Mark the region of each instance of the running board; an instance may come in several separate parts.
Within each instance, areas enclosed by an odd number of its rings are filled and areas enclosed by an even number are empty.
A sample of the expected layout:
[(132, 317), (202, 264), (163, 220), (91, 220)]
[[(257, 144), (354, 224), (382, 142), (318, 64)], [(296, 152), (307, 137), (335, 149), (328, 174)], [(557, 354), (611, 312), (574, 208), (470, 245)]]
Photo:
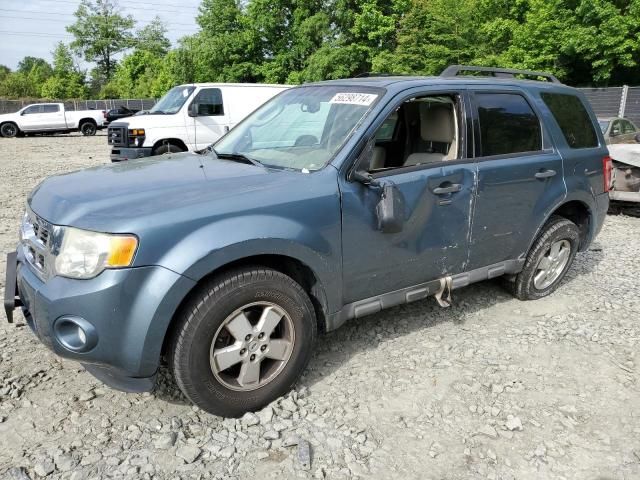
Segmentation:
[[(384, 309), (399, 305), (413, 302), (433, 296), (441, 290), (442, 283), (440, 279), (435, 280), (357, 301), (346, 305), (339, 311), (327, 317), (327, 331), (337, 329), (349, 319), (361, 317), (379, 312)], [(477, 282), (498, 277), (507, 274), (515, 274), (520, 272), (524, 265), (525, 259), (519, 259), (502, 262), (452, 276), (451, 289), (458, 289)]]

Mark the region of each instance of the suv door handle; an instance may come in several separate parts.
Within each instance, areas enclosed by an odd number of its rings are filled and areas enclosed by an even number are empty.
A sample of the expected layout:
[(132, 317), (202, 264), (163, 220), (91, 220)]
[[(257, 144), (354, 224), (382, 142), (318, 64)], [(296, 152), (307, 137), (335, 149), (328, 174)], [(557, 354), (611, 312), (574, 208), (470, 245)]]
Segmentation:
[(433, 193), (437, 195), (441, 195), (458, 192), (462, 190), (462, 185), (460, 184), (451, 184), (447, 186), (442, 186), (442, 185), (433, 189)]
[(552, 177), (556, 175), (556, 171), (554, 170), (548, 169), (536, 173), (534, 178), (541, 179), (548, 178)]

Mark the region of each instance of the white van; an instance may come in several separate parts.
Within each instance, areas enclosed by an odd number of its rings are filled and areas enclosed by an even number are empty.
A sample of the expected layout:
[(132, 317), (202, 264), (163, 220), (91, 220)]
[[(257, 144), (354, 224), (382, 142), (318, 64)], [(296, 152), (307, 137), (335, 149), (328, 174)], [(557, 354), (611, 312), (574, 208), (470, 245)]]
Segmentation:
[(108, 132), (108, 142), (111, 147), (111, 160), (114, 162), (168, 153), (187, 151), (200, 151), (213, 143), (253, 111), (274, 96), (289, 87), (284, 85), (248, 84), (203, 83), (177, 86), (168, 91), (152, 109), (145, 113), (135, 115), (109, 125)]

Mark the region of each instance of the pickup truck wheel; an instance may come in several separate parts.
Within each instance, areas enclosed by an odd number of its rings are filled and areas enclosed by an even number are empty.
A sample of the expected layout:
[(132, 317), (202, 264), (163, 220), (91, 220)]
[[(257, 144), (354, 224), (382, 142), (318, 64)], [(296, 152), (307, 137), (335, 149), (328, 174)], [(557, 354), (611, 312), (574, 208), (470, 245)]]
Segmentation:
[(161, 155), (166, 154), (183, 152), (184, 150), (181, 148), (175, 145), (171, 144), (164, 144), (159, 146), (153, 150), (153, 155)]
[(182, 311), (174, 334), (170, 360), (177, 384), (190, 400), (205, 411), (227, 417), (235, 417), (260, 408), (289, 391), (310, 360), (316, 336), (316, 319), (312, 303), (300, 285), (288, 276), (270, 269), (257, 267), (236, 270), (209, 282), (193, 297)]
[(572, 222), (562, 217), (554, 217), (550, 219), (533, 245), (527, 256), (524, 268), (511, 282), (507, 282), (507, 286), (516, 297), (521, 300), (532, 300), (544, 297), (556, 290), (572, 264), (579, 247), (580, 235), (578, 227)]
[(88, 121), (84, 122), (80, 125), (80, 132), (85, 136), (92, 136), (96, 134), (97, 129), (96, 125), (92, 122)]
[(12, 138), (17, 136), (19, 132), (19, 129), (15, 123), (4, 123), (0, 128), (0, 133), (3, 137)]

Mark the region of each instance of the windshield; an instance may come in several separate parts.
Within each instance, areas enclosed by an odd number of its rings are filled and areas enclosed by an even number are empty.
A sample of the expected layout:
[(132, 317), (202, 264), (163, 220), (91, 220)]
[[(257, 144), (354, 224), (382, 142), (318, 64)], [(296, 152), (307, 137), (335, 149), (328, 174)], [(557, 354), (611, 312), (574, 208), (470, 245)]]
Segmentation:
[(191, 94), (195, 89), (195, 86), (177, 86), (168, 91), (159, 101), (158, 103), (154, 105), (148, 113), (155, 114), (173, 114), (177, 113)]
[(599, 120), (598, 122), (602, 132), (605, 133), (608, 127), (610, 122), (605, 120)]
[(320, 169), (327, 164), (350, 136), (359, 123), (382, 95), (382, 90), (368, 87), (310, 86), (290, 89), (273, 98), (233, 129), (215, 145), (215, 150), (218, 155), (242, 155), (269, 167), (312, 171)]

